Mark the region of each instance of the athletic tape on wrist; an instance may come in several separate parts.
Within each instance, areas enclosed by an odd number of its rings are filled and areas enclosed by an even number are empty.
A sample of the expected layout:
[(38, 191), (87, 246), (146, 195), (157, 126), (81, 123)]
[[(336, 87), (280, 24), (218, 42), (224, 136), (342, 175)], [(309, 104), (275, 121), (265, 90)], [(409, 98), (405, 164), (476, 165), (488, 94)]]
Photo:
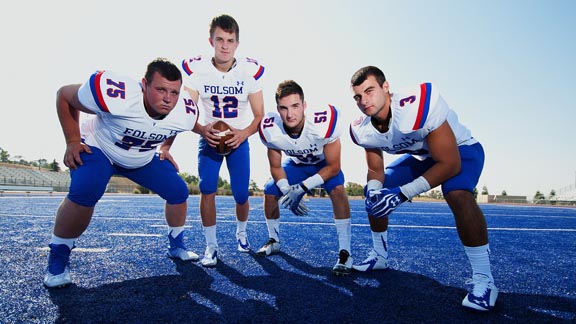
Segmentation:
[(378, 190), (382, 188), (383, 187), (383, 183), (378, 180), (374, 180), (374, 179), (368, 181), (366, 187), (367, 190)]
[(308, 189), (312, 189), (321, 185), (325, 182), (319, 174), (316, 174), (312, 176), (303, 181), (302, 184)]
[(401, 186), (400, 187), (401, 192), (409, 199), (420, 194), (429, 190), (430, 186), (427, 180), (422, 176), (420, 176), (413, 181), (405, 185)]
[(276, 182), (277, 187), (280, 189), (283, 194), (286, 194), (290, 187), (288, 180), (286, 178), (282, 178)]

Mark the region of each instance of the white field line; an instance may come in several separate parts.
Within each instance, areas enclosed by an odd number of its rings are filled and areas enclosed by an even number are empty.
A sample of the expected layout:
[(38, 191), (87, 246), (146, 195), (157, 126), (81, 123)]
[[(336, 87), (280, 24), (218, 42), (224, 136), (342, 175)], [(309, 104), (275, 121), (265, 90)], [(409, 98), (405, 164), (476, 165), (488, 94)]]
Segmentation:
[[(499, 227), (489, 227), (488, 230), (493, 231), (527, 231), (562, 232), (576, 232), (576, 228), (531, 228), (509, 227), (497, 228)], [(164, 219), (160, 218), (113, 217), (103, 217), (94, 216), (95, 219), (117, 220), (126, 221), (157, 221), (164, 222)], [(456, 229), (456, 226), (444, 226), (422, 225), (388, 225), (392, 228), (404, 228), (427, 229)], [(330, 222), (302, 222), (291, 221), (287, 222), (283, 222), (283, 225), (317, 225), (334, 226), (334, 223)], [(18, 217), (41, 218), (54, 218), (54, 215), (48, 216), (28, 215), (22, 214), (18, 215), (10, 214), (0, 214), (0, 217)], [(111, 236), (163, 236), (160, 234), (117, 233), (110, 233)], [(235, 223), (236, 219), (228, 220), (219, 219), (218, 222), (223, 223)], [(368, 227), (370, 224), (352, 224), (352, 226), (359, 227)], [(261, 224), (265, 224), (265, 221), (260, 221), (250, 220), (250, 223)], [(165, 223), (161, 224), (152, 224), (151, 227), (166, 227)], [(200, 219), (188, 219), (187, 222), (199, 223)], [(190, 227), (192, 226), (186, 225), (184, 227)]]
[[(112, 249), (106, 248), (74, 248), (74, 253), (79, 252), (98, 253), (102, 253), (110, 251)], [(39, 247), (38, 250), (42, 251), (46, 251), (46, 252), (50, 251), (50, 248), (48, 247)]]

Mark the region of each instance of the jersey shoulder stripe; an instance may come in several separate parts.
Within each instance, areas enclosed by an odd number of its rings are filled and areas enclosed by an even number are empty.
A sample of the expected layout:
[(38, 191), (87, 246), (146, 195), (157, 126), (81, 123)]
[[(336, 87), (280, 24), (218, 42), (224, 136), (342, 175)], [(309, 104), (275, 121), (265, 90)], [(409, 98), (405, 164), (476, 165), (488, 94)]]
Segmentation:
[(259, 125), (258, 129), (259, 133), (259, 135), (264, 144), (268, 143), (264, 134), (263, 128), (263, 124), (262, 121)]
[(103, 74), (105, 71), (101, 70), (103, 71), (98, 71), (92, 74), (90, 78), (90, 87), (93, 98), (95, 102), (100, 109), (101, 110), (105, 112), (110, 112), (103, 97), (102, 93), (101, 82), (101, 78)]
[(264, 73), (265, 68), (264, 67), (260, 65), (258, 70), (254, 76), (252, 77), (256, 80), (259, 80), (262, 76)]
[(412, 130), (418, 130), (424, 126), (429, 113), (430, 107), (430, 100), (432, 91), (432, 87), (431, 83), (424, 83), (420, 85), (420, 98), (417, 116)]
[(237, 60), (237, 65), (232, 70), (239, 69), (240, 73), (246, 77), (250, 77), (257, 81), (264, 75), (265, 71), (265, 67), (260, 64), (258, 60), (249, 57), (245, 57)]
[(324, 138), (328, 138), (332, 136), (336, 127), (338, 120), (338, 110), (332, 105), (328, 105), (331, 112), (330, 115), (330, 119), (329, 123), (328, 128), (325, 135), (324, 134)]
[(198, 63), (203, 59), (202, 55), (200, 55), (186, 59), (183, 60), (181, 66), (182, 64), (182, 70), (189, 76), (193, 74), (194, 73), (193, 66), (194, 65)]
[(288, 135), (284, 131), (282, 119), (280, 115), (276, 112), (267, 112), (260, 122), (258, 130), (261, 141), (266, 147), (274, 149), (281, 149), (277, 146), (282, 144), (283, 138)]
[(364, 123), (364, 121), (369, 118), (366, 117), (368, 116), (362, 115), (349, 124), (349, 132), (351, 139), (352, 140), (354, 144), (361, 146), (358, 134), (356, 133), (362, 128), (358, 128)]
[(349, 129), (349, 133), (352, 140), (354, 144), (359, 145), (358, 140), (357, 140), (353, 130), (352, 125), (350, 125)]

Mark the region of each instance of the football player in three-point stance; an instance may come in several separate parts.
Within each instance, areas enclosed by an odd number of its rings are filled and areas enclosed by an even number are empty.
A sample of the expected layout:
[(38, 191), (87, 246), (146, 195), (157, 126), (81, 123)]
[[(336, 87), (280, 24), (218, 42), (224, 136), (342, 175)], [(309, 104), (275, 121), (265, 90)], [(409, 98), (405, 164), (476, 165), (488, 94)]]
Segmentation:
[[(472, 269), (471, 289), (462, 302), (463, 306), (483, 311), (490, 310), (495, 304), (498, 293), (491, 271), (487, 226), (484, 216), (473, 196), (473, 191), (479, 179), (484, 163), (484, 152), (480, 143), (471, 136), (471, 132), (459, 122), (456, 114), (448, 105), (433, 84), (425, 83), (416, 87), (392, 93), (382, 71), (376, 67), (368, 66), (358, 70), (351, 78), (353, 97), (363, 116), (351, 124), (350, 133), (353, 141), (365, 149), (368, 169), (366, 191), (366, 206), (372, 231), (373, 249), (364, 261), (353, 266), (358, 271), (388, 268), (388, 248), (387, 239), (388, 215), (404, 202), (441, 184), (444, 196), (454, 215), (457, 230)], [(404, 155), (385, 167), (382, 152)]]
[[(214, 18), (211, 23), (209, 41), (214, 50), (214, 57), (198, 56), (183, 60), (182, 67), (185, 73), (184, 86), (201, 108), (201, 120), (194, 130), (201, 135), (198, 156), (199, 185), (201, 193), (200, 204), (200, 212), (207, 246), (201, 264), (206, 267), (211, 267), (217, 264), (219, 250), (216, 233), (216, 205), (215, 201), (220, 168), (225, 157), (230, 176), (232, 193), (236, 203), (237, 228), (236, 232), (237, 248), (239, 252), (249, 252), (250, 248), (246, 231), (249, 211), (249, 201), (250, 159), (248, 137), (257, 132), (259, 122), (264, 114), (262, 87), (264, 67), (252, 58), (235, 58), (234, 54), (239, 44), (239, 26), (232, 16), (222, 15)], [(233, 150), (226, 156), (218, 155), (214, 149), (219, 140), (218, 131), (212, 128), (213, 123), (223, 119), (232, 129), (232, 138), (226, 142)], [(161, 149), (168, 150), (173, 141), (167, 141)]]
[[(180, 132), (193, 130), (198, 118), (198, 111), (194, 101), (185, 93), (181, 93), (182, 77), (178, 67), (164, 59), (157, 59), (149, 64), (145, 76), (140, 82), (108, 71), (97, 71), (84, 85), (73, 84), (60, 87), (57, 96), (57, 111), (67, 145), (63, 163), (70, 168), (71, 182), (69, 193), (58, 208), (51, 240), (48, 267), (44, 280), (46, 287), (60, 287), (72, 282), (69, 270), (69, 257), (77, 239), (88, 227), (96, 204), (105, 192), (108, 182), (113, 174), (120, 174), (153, 191), (166, 200), (165, 215), (169, 228), (169, 243), (168, 256), (185, 260), (198, 260), (198, 255), (187, 250), (183, 242), (183, 233), (187, 209), (188, 187), (178, 174), (171, 156), (165, 153), (161, 158), (156, 152), (156, 147), (164, 141)], [(79, 123), (80, 111), (93, 115), (80, 129)]]
[[(279, 84), (276, 91), (277, 112), (271, 112), (265, 115), (259, 127), (260, 138), (267, 147), (267, 152), (272, 178), (265, 186), (264, 210), (270, 240), (256, 252), (267, 256), (280, 250), (279, 226), (280, 222), (279, 202), (284, 207), (290, 209), (295, 215), (304, 215), (310, 212), (302, 200), (305, 193), (314, 188), (322, 186), (329, 193), (332, 203), (339, 245), (339, 258), (332, 271), (337, 275), (345, 275), (351, 272), (353, 260), (350, 254), (351, 228), (349, 203), (344, 186), (344, 176), (341, 170), (341, 148), (340, 137), (343, 125), (337, 109), (330, 105), (308, 112), (302, 88), (294, 81), (288, 80)], [(282, 164), (282, 151), (289, 157)]]

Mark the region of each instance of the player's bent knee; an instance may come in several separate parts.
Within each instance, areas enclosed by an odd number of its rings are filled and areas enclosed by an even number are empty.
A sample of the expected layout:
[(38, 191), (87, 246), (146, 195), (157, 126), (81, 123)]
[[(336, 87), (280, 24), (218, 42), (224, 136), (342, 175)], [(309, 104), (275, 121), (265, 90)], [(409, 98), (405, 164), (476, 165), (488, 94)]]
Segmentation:
[(240, 205), (241, 205), (245, 204), (248, 200), (249, 194), (249, 192), (245, 191), (247, 192), (237, 193), (232, 192), (236, 203)]
[(94, 207), (102, 196), (102, 194), (97, 194), (92, 192), (80, 193), (74, 193), (70, 192), (67, 196), (68, 199), (72, 202), (83, 207)]

